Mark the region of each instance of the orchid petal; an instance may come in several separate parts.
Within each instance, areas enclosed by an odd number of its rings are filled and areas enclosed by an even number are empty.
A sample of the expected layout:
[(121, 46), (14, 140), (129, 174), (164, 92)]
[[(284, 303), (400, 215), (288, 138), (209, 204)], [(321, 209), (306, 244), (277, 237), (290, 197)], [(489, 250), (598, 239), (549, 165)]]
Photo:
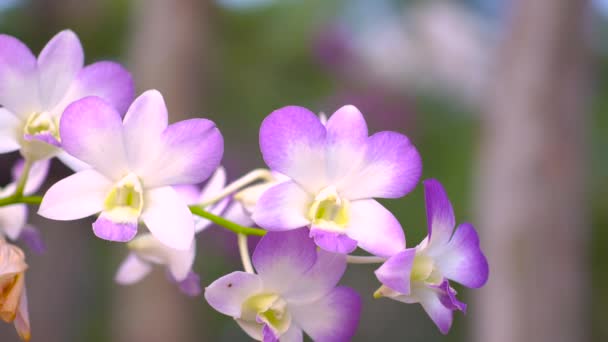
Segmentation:
[(110, 241), (123, 242), (127, 242), (133, 239), (137, 233), (138, 222), (137, 221), (137, 217), (131, 217), (124, 220), (116, 221), (103, 211), (102, 213), (92, 225), (94, 233), (99, 238)]
[(447, 244), (451, 237), (455, 226), (455, 217), (453, 209), (446, 192), (441, 183), (433, 179), (423, 181), (424, 185), (426, 206), (428, 227), (428, 250), (435, 248), (441, 248)]
[(26, 45), (17, 39), (8, 35), (0, 34), (0, 104), (8, 110), (24, 120), (32, 113), (40, 110), (40, 102), (38, 88), (38, 71), (37, 62), (35, 57)]
[(63, 148), (71, 155), (90, 165), (110, 179), (121, 179), (128, 172), (127, 156), (124, 144), (123, 133), (123, 126), (120, 114), (104, 101), (96, 97), (87, 97), (68, 106), (60, 121), (60, 132)]
[(351, 202), (349, 222), (346, 233), (349, 237), (357, 241), (360, 248), (378, 256), (389, 257), (404, 250), (406, 241), (404, 233), (399, 223), (393, 214), (376, 201), (370, 199)]
[(355, 333), (359, 322), (361, 310), (361, 300), (358, 294), (352, 289), (345, 287), (337, 287), (327, 295), (316, 301), (303, 304), (296, 304), (290, 305), (290, 312), (294, 320), (314, 341), (347, 341), (351, 339)]
[(38, 212), (40, 216), (56, 220), (72, 220), (82, 218), (94, 214), (103, 210), (103, 204), (108, 192), (112, 188), (112, 183), (101, 174), (93, 170), (84, 170), (68, 177), (56, 183), (48, 190), (44, 196)]
[(308, 302), (317, 300), (331, 291), (337, 284), (346, 270), (347, 265), (346, 260), (346, 256), (342, 254), (332, 253), (322, 250), (317, 250), (317, 258), (314, 265), (296, 282), (284, 293), (284, 297), (291, 303)]
[(381, 283), (393, 290), (406, 295), (410, 295), (410, 278), (413, 264), (416, 253), (416, 249), (407, 249), (391, 257), (379, 268), (375, 271), (375, 275)]
[[(46, 179), (50, 165), (50, 160), (44, 160), (33, 163), (30, 169), (27, 180), (24, 190), (24, 194), (29, 195), (38, 191)], [(12, 173), (12, 177), (14, 181), (18, 181), (22, 176), (23, 169), (25, 161), (21, 159), (13, 166)]]
[(213, 197), (218, 194), (222, 191), (226, 184), (226, 173), (225, 169), (221, 166), (219, 166), (208, 180), (201, 191), (200, 196), (198, 200), (199, 203), (203, 203), (209, 200)]
[(120, 266), (115, 276), (115, 281), (119, 284), (124, 285), (128, 285), (133, 284), (138, 282), (146, 276), (152, 270), (152, 266), (148, 263), (142, 260), (134, 253), (130, 253)]
[(260, 147), (264, 160), (269, 167), (286, 175), (293, 179), (311, 193), (317, 193), (322, 187), (326, 186), (325, 163), (324, 162), (326, 130), (319, 120), (317, 116), (304, 107), (289, 106), (274, 111), (264, 119), (260, 129)]
[(221, 277), (208, 286), (205, 290), (204, 296), (208, 303), (216, 310), (226, 315), (236, 318), (240, 317), (242, 305), (248, 298), (262, 291), (262, 281), (258, 275), (237, 271)]
[(35, 227), (31, 225), (26, 225), (21, 231), (19, 235), (18, 240), (22, 242), (33, 252), (39, 255), (46, 253), (46, 245), (43, 240), (40, 231)]
[(197, 273), (190, 271), (187, 275), (183, 280), (177, 282), (179, 288), (182, 293), (190, 297), (194, 297), (198, 296), (202, 293), (202, 289), (200, 283), (200, 277)]
[(258, 201), (254, 210), (252, 217), (256, 224), (268, 230), (287, 230), (299, 228), (311, 224), (307, 216), (307, 212), (313, 200), (314, 199), (297, 184), (293, 180), (276, 185), (265, 192)]
[(223, 152), (223, 139), (218, 129), (212, 121), (204, 119), (191, 119), (178, 122), (167, 127), (160, 138), (158, 153), (151, 153), (146, 169), (141, 172), (141, 177), (144, 183), (151, 187), (180, 184), (193, 184), (201, 182), (208, 178), (219, 165)]
[(462, 223), (456, 230), (452, 238), (442, 251), (435, 258), (437, 266), (444, 276), (465, 286), (472, 288), (477, 288), (481, 287), (487, 282), (489, 274), (489, 268), (487, 260), (480, 248), (478, 236), (473, 226), (468, 223)]
[(38, 58), (38, 64), (41, 98), (44, 108), (53, 108), (64, 96), (78, 73), (82, 68), (84, 64), (84, 53), (82, 47), (78, 38), (74, 32), (70, 30), (64, 30), (55, 35), (46, 45), (41, 52)]
[(289, 290), (292, 285), (297, 283), (313, 266), (317, 259), (315, 243), (308, 236), (308, 230), (304, 228), (285, 232), (268, 232), (259, 242), (253, 254), (252, 260), (253, 265), (263, 281), (265, 289), (277, 293), (283, 293)]
[(180, 250), (187, 250), (191, 247), (194, 237), (194, 219), (186, 203), (182, 200), (174, 189), (170, 187), (161, 187), (152, 189), (146, 191), (144, 200), (145, 206), (141, 218), (153, 235), (161, 242), (169, 247)]
[(317, 228), (313, 226), (310, 230), (310, 237), (314, 239), (315, 244), (324, 250), (330, 252), (344, 254), (348, 254), (354, 251), (357, 247), (357, 241), (352, 239), (345, 234), (338, 232), (328, 231), (321, 228)]
[(27, 206), (24, 204), (16, 204), (3, 207), (0, 207), (0, 231), (4, 233), (10, 239), (14, 241), (18, 238), (26, 224), (27, 218)]
[(0, 153), (6, 153), (15, 151), (19, 150), (20, 146), (18, 139), (18, 132), (21, 128), (21, 122), (19, 118), (5, 108), (0, 108)]

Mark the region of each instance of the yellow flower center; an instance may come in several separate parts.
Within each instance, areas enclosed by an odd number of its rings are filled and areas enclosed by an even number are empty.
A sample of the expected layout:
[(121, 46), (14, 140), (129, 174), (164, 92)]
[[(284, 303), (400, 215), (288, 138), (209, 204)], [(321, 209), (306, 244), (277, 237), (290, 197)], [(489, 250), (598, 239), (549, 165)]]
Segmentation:
[(41, 134), (45, 133), (49, 133), (53, 136), (59, 141), (60, 140), (59, 131), (59, 124), (57, 120), (48, 112), (41, 112), (37, 113), (34, 113), (29, 116), (24, 127), (24, 134), (31, 135)]
[(242, 311), (241, 318), (248, 321), (255, 321), (260, 320), (271, 327), (275, 332), (279, 336), (288, 330), (291, 322), (291, 317), (287, 309), (287, 302), (277, 294), (269, 293), (262, 293), (248, 298), (242, 305)]
[(141, 214), (144, 205), (143, 192), (143, 187), (137, 176), (132, 173), (130, 173), (116, 184), (108, 194), (104, 202), (104, 210), (106, 214), (120, 221), (125, 221), (137, 217)]
[(429, 283), (438, 283), (442, 280), (441, 276), (435, 268), (433, 259), (427, 255), (417, 254), (414, 259), (411, 272), (410, 279), (413, 281), (421, 281)]
[(349, 222), (349, 212), (350, 204), (348, 200), (341, 198), (334, 186), (326, 187), (318, 193), (308, 212), (309, 219), (315, 227), (317, 227), (333, 231), (343, 231), (347, 226)]

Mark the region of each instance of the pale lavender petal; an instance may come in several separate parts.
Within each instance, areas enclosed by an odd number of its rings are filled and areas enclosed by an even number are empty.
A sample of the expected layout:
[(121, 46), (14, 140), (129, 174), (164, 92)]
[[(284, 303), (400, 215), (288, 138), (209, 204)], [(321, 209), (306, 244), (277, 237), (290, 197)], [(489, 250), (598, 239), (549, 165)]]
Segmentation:
[(37, 62), (35, 57), (26, 45), (17, 39), (11, 36), (0, 34), (0, 105), (7, 109), (24, 120), (32, 113), (40, 110), (40, 101), (38, 89), (38, 73)]
[(315, 264), (295, 283), (283, 295), (289, 303), (295, 303), (315, 301), (329, 293), (337, 284), (346, 270), (347, 264), (345, 255), (341, 254), (327, 252), (323, 250), (317, 250), (317, 258)]
[[(231, 198), (226, 197), (215, 204), (210, 206), (206, 208), (209, 212), (217, 216), (222, 216), (227, 219), (239, 224), (247, 226), (251, 224), (248, 223), (244, 223), (237, 218), (237, 220), (233, 217), (226, 216), (228, 215), (223, 213), (230, 202)], [(203, 231), (212, 226), (213, 222), (198, 216), (194, 216), (195, 220), (195, 233), (197, 234)]]
[(310, 221), (307, 216), (311, 204), (313, 200), (312, 196), (303, 190), (298, 184), (293, 181), (289, 181), (277, 185), (265, 191), (258, 201), (254, 210), (252, 217), (256, 224), (268, 230), (273, 230), (277, 231), (294, 229), (309, 225)]
[(302, 342), (303, 340), (303, 331), (298, 327), (294, 324), (291, 324), (289, 328), (285, 333), (280, 336), (280, 341), (283, 342)]
[(324, 163), (326, 130), (317, 116), (304, 107), (288, 106), (275, 111), (265, 118), (260, 129), (260, 146), (263, 158), (269, 167), (290, 177), (303, 186), (310, 192), (315, 193), (326, 185), (325, 162)]
[(439, 254), (435, 256), (435, 261), (438, 268), (445, 277), (449, 279), (471, 288), (477, 288), (481, 287), (487, 282), (489, 275), (489, 268), (487, 260), (480, 248), (478, 236), (473, 226), (469, 223), (464, 223), (459, 225), (452, 238), (444, 249)]
[(187, 250), (191, 248), (194, 237), (194, 219), (186, 203), (182, 200), (174, 189), (170, 187), (162, 187), (153, 189), (146, 190), (144, 209), (141, 218), (152, 234), (162, 243), (171, 248), (182, 250)]
[(84, 162), (72, 156), (66, 152), (62, 150), (57, 154), (57, 158), (65, 165), (72, 170), (72, 171), (77, 172), (88, 169), (91, 169), (91, 166)]
[(363, 143), (368, 137), (368, 132), (367, 125), (363, 116), (359, 110), (354, 105), (346, 105), (337, 110), (329, 119), (326, 124), (327, 134), (327, 139), (328, 143)]
[(190, 271), (186, 277), (186, 278), (180, 281), (175, 280), (181, 292), (188, 296), (193, 297), (199, 296), (203, 292), (200, 283), (200, 277), (196, 272)]
[[(43, 160), (33, 163), (29, 173), (26, 185), (24, 189), (24, 194), (30, 195), (38, 191), (46, 179), (50, 165), (50, 160), (46, 159), (48, 160)], [(17, 173), (20, 175), (21, 172)]]
[(110, 179), (119, 180), (128, 173), (127, 157), (123, 137), (123, 126), (120, 114), (104, 101), (96, 97), (87, 97), (68, 106), (60, 121), (60, 133), (62, 141), (62, 147), (71, 155), (90, 165)]
[(207, 201), (221, 192), (224, 188), (226, 184), (226, 170), (221, 166), (219, 166), (205, 184), (201, 190), (200, 195), (197, 202), (202, 203)]
[(141, 175), (144, 183), (149, 187), (182, 184), (193, 184), (201, 182), (208, 178), (214, 170), (218, 167), (223, 154), (223, 138), (216, 126), (212, 121), (204, 119), (191, 119), (178, 122), (167, 127), (160, 139), (160, 148), (157, 154), (149, 156), (150, 161), (146, 170)]
[(423, 182), (424, 186), (427, 217), (428, 229), (428, 245), (429, 251), (435, 247), (441, 248), (450, 241), (455, 225), (455, 217), (453, 209), (446, 192), (440, 182), (434, 179), (428, 179)]
[(84, 170), (68, 177), (54, 184), (45, 194), (39, 209), (38, 214), (44, 217), (56, 220), (72, 220), (82, 218), (102, 211), (105, 199), (112, 186), (111, 182), (101, 174), (93, 170)]
[(313, 226), (310, 230), (310, 236), (318, 246), (326, 251), (335, 253), (348, 254), (355, 250), (357, 247), (357, 241), (352, 239), (345, 234), (337, 232), (329, 231), (319, 228)]
[(351, 203), (349, 211), (349, 221), (346, 233), (349, 237), (357, 241), (359, 247), (373, 254), (384, 257), (389, 257), (404, 250), (406, 245), (405, 236), (401, 226), (393, 214), (376, 201), (371, 200), (359, 200)]
[(61, 114), (68, 105), (75, 101), (88, 96), (97, 96), (104, 100), (114, 108), (121, 114), (124, 114), (133, 100), (135, 93), (135, 88), (134, 83), (130, 74), (124, 67), (117, 63), (108, 61), (102, 61), (83, 67), (77, 75), (68, 91), (57, 106), (52, 111)]
[(263, 335), (262, 341), (265, 342), (278, 342), (279, 340), (272, 329), (268, 324), (264, 324), (262, 331), (262, 337)]
[(313, 266), (317, 259), (315, 243), (308, 236), (308, 229), (304, 228), (285, 232), (268, 232), (259, 242), (253, 254), (252, 260), (253, 265), (263, 281), (266, 290), (278, 293), (283, 293), (289, 291), (290, 287), (301, 279)]
[(132, 240), (135, 236), (137, 232), (137, 221), (133, 222), (115, 222), (102, 213), (92, 225), (94, 233), (99, 238), (110, 241), (125, 242)]
[(0, 153), (7, 153), (19, 150), (20, 146), (18, 138), (19, 132), (21, 128), (21, 120), (15, 115), (11, 112), (4, 108), (0, 108)]
[(389, 288), (402, 294), (409, 295), (410, 293), (410, 278), (413, 264), (416, 253), (416, 249), (407, 249), (391, 257), (379, 268), (374, 272), (379, 281)]
[(23, 204), (16, 204), (12, 205), (0, 207), (0, 232), (6, 234), (7, 237), (13, 241), (17, 239), (26, 225), (27, 220), (27, 216), (28, 210), (27, 205)]
[(45, 253), (47, 249), (43, 239), (39, 230), (35, 227), (30, 225), (26, 225), (23, 229), (19, 235), (18, 240), (22, 242), (27, 245), (30, 250), (36, 254), (40, 255)]
[(422, 170), (422, 162), (419, 153), (406, 136), (395, 132), (383, 131), (369, 137), (364, 160), (360, 164), (359, 170), (354, 172), (340, 184), (339, 192), (346, 198), (352, 200), (377, 197), (382, 198), (400, 198), (414, 189), (420, 178)]
[(73, 81), (84, 65), (84, 53), (79, 40), (75, 33), (70, 30), (65, 30), (60, 32), (51, 39), (43, 49), (38, 58), (38, 64), (41, 99), (44, 107), (50, 109), (54, 107), (64, 97)]
[(158, 154), (161, 148), (161, 136), (168, 124), (168, 112), (162, 95), (157, 90), (148, 90), (138, 97), (134, 101), (129, 108), (125, 116), (123, 123), (124, 127), (123, 131), (126, 153), (127, 153), (130, 169), (137, 174), (141, 174), (151, 167), (155, 167), (154, 160), (151, 156)]
[(248, 298), (262, 291), (262, 281), (258, 275), (237, 271), (229, 274), (218, 279), (208, 286), (205, 290), (204, 296), (208, 303), (216, 310), (226, 315), (236, 318), (240, 317), (242, 305)]
[(134, 253), (130, 253), (120, 266), (115, 276), (115, 281), (120, 284), (124, 285), (128, 285), (133, 284), (138, 282), (146, 276), (152, 270), (152, 266), (149, 263), (142, 260)]
[(352, 289), (345, 287), (337, 287), (326, 296), (316, 301), (303, 304), (290, 304), (290, 312), (294, 320), (300, 328), (315, 341), (348, 341), (354, 336), (359, 322), (361, 310), (361, 300), (358, 294)]
[(241, 203), (237, 201), (232, 201), (225, 211), (223, 215), (225, 218), (232, 221), (245, 226), (251, 226), (256, 224), (252, 219), (250, 214)]
[(189, 205), (196, 204), (198, 199), (200, 195), (200, 190), (198, 186), (194, 185), (177, 185), (172, 187), (173, 188), (184, 202)]
[(428, 290), (420, 291), (418, 294), (420, 303), (426, 312), (439, 329), (442, 334), (447, 334), (451, 327), (453, 319), (453, 310), (445, 306), (440, 299), (442, 293), (436, 289), (429, 288)]

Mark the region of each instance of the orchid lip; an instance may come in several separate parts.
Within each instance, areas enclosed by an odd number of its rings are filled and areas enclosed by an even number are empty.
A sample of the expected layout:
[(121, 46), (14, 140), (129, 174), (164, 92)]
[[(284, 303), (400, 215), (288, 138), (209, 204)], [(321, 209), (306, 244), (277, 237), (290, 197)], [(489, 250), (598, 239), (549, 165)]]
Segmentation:
[(320, 191), (315, 197), (314, 201), (309, 209), (308, 216), (314, 226), (326, 230), (340, 232), (344, 232), (349, 222), (350, 202), (340, 196), (334, 186), (328, 186)]
[(104, 212), (115, 221), (129, 221), (140, 216), (144, 206), (143, 189), (142, 183), (136, 175), (131, 173), (118, 181), (108, 194), (104, 202)]
[(291, 316), (287, 310), (287, 302), (279, 295), (271, 293), (262, 293), (250, 297), (242, 304), (242, 318), (246, 320), (254, 321), (259, 324), (265, 324), (269, 326), (277, 336), (279, 336), (288, 330), (291, 320)]
[(59, 129), (59, 125), (56, 119), (51, 113), (44, 111), (42, 112), (36, 112), (30, 115), (27, 120), (24, 127), (23, 132), (25, 136), (34, 136), (44, 134), (49, 134), (54, 137), (58, 141), (60, 141)]

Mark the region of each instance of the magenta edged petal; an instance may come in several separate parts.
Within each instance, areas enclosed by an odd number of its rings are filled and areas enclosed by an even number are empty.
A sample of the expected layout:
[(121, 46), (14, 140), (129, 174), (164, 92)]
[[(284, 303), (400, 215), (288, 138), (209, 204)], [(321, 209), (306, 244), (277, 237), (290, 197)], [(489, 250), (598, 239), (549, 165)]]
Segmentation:
[(358, 326), (361, 312), (361, 300), (358, 294), (352, 289), (345, 287), (337, 287), (326, 296), (316, 301), (298, 305), (298, 304), (290, 305), (290, 311), (295, 322), (315, 341), (350, 341), (354, 335)]
[(135, 94), (135, 88), (133, 80), (129, 72), (121, 65), (117, 63), (108, 61), (101, 61), (84, 67), (78, 74), (67, 94), (62, 100), (56, 109), (59, 112), (72, 102), (84, 97), (91, 96), (97, 96), (103, 99), (121, 114), (124, 114), (134, 98)]
[(82, 47), (78, 38), (74, 32), (70, 30), (64, 30), (55, 35), (46, 45), (41, 52), (38, 58), (38, 62), (40, 89), (41, 97), (43, 106), (49, 109), (54, 107), (64, 97), (73, 81), (84, 65), (84, 53)]
[(284, 232), (268, 232), (259, 242), (253, 254), (252, 259), (253, 265), (264, 282), (265, 289), (282, 293), (288, 290), (292, 284), (298, 281), (315, 264), (317, 257), (315, 244), (308, 236), (308, 229), (303, 228)]
[(434, 179), (428, 179), (423, 182), (424, 186), (428, 227), (429, 245), (439, 247), (444, 245), (449, 241), (455, 226), (455, 217), (453, 209), (446, 192), (440, 182)]
[(360, 200), (351, 202), (349, 222), (346, 233), (349, 237), (357, 241), (359, 247), (373, 254), (384, 257), (389, 257), (404, 250), (406, 245), (405, 235), (399, 223), (393, 214), (376, 201), (371, 200)]
[(369, 137), (364, 161), (361, 164), (358, 171), (352, 173), (344, 183), (340, 190), (343, 196), (351, 200), (370, 198), (400, 198), (414, 189), (420, 178), (422, 170), (422, 160), (417, 150), (406, 136), (395, 132), (383, 131)]
[(324, 296), (331, 291), (337, 284), (346, 270), (347, 265), (346, 256), (342, 254), (332, 253), (322, 250), (317, 250), (317, 258), (315, 263), (306, 273), (301, 279), (294, 283), (284, 295), (287, 301), (292, 302), (308, 302), (316, 300)]
[(346, 105), (337, 110), (329, 119), (326, 124), (327, 134), (327, 141), (329, 144), (340, 143), (363, 143), (368, 137), (368, 130), (366, 122), (360, 111), (354, 106), (350, 105)]
[(122, 120), (120, 114), (102, 99), (95, 97), (87, 97), (68, 106), (60, 121), (60, 132), (63, 148), (71, 155), (90, 165), (110, 179), (120, 179), (126, 175), (128, 170), (127, 157), (124, 145)]
[(56, 147), (61, 147), (61, 145), (59, 141), (50, 133), (41, 133), (39, 134), (26, 134), (25, 133), (24, 138), (26, 141), (30, 141), (35, 140), (43, 142)]
[(126, 242), (132, 240), (135, 236), (137, 232), (137, 222), (115, 222), (102, 215), (93, 223), (93, 230), (96, 236), (102, 239), (110, 241), (122, 242)]
[(489, 275), (489, 268), (487, 260), (480, 248), (478, 236), (473, 226), (469, 223), (464, 223), (458, 226), (454, 235), (444, 250), (443, 253), (435, 257), (437, 266), (445, 277), (449, 279), (471, 288), (478, 288), (482, 286), (487, 282)]
[(210, 306), (221, 313), (236, 318), (240, 317), (243, 302), (252, 296), (262, 291), (262, 281), (258, 275), (244, 272), (236, 271), (222, 277), (218, 279), (208, 286), (205, 290), (204, 296)]
[(263, 328), (262, 329), (262, 334), (263, 338), (262, 341), (265, 342), (278, 342), (279, 340), (272, 329), (268, 324), (264, 324)]
[(320, 186), (324, 186), (324, 151), (326, 132), (318, 117), (306, 108), (294, 106), (288, 106), (274, 111), (264, 119), (260, 129), (260, 148), (265, 162), (272, 169), (288, 176), (312, 192), (318, 191)]
[(350, 238), (345, 234), (341, 233), (324, 230), (319, 228), (311, 227), (310, 232), (310, 236), (318, 246), (326, 251), (335, 253), (348, 254), (355, 250), (357, 247), (357, 241)]
[(442, 334), (447, 334), (452, 326), (453, 318), (453, 310), (444, 305), (440, 298), (443, 294), (439, 291), (435, 289), (428, 289), (420, 299), (420, 303), (426, 312), (439, 329)]
[(441, 284), (436, 286), (430, 284), (430, 287), (440, 290), (439, 299), (444, 306), (449, 309), (453, 311), (459, 310), (466, 314), (467, 305), (456, 298), (456, 292), (450, 285), (448, 280), (444, 280)]
[(141, 175), (144, 183), (150, 186), (158, 186), (182, 184), (194, 184), (202, 182), (210, 176), (219, 165), (223, 154), (223, 137), (213, 122), (206, 119), (191, 119), (178, 122), (167, 127), (160, 138), (160, 147), (157, 153), (151, 156), (146, 168)]
[(407, 249), (389, 258), (380, 268), (379, 268), (374, 272), (379, 281), (391, 289), (405, 295), (410, 295), (410, 277), (414, 259), (416, 254), (416, 249)]
[(40, 109), (40, 104), (38, 88), (38, 83), (37, 62), (35, 57), (26, 45), (17, 39), (11, 36), (0, 34), (0, 105), (7, 108), (8, 110), (24, 119), (31, 113)]
[(288, 181), (272, 187), (264, 192), (257, 203), (253, 213), (252, 218), (258, 226), (262, 227), (268, 230), (276, 231), (296, 229), (310, 224), (307, 213), (313, 199), (310, 195), (303, 190), (299, 185), (292, 181)]

